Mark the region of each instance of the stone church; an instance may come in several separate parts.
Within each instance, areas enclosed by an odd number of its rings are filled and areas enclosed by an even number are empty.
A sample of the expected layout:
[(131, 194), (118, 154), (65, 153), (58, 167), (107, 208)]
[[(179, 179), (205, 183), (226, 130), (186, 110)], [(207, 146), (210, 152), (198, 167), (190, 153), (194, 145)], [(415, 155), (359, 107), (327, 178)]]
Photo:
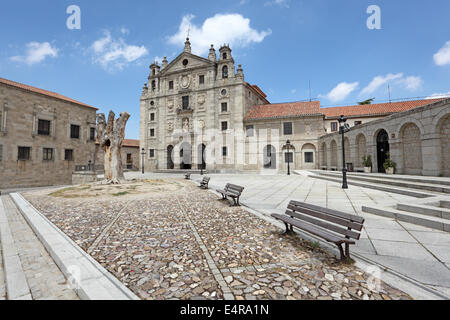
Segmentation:
[[(377, 143), (379, 132), (389, 132), (391, 141), (391, 157), (399, 163), (397, 173), (433, 175), (449, 175), (448, 164), (444, 163), (448, 158), (450, 99), (429, 99), (332, 108), (322, 108), (319, 101), (313, 101), (271, 104), (260, 87), (246, 83), (242, 66), (236, 68), (231, 49), (227, 44), (221, 47), (218, 55), (212, 45), (207, 59), (191, 53), (191, 42), (187, 38), (183, 52), (170, 63), (164, 58), (160, 67), (156, 62), (151, 65), (148, 81), (144, 86), (140, 101), (140, 144), (146, 155), (144, 162), (145, 169), (149, 171), (196, 170), (205, 169), (209, 172), (231, 173), (236, 172), (250, 172), (275, 173), (286, 172), (288, 164), (292, 170), (311, 169), (340, 170), (342, 166), (342, 150), (339, 138), (339, 116), (344, 114), (351, 129), (346, 140), (346, 165), (356, 171), (362, 170), (362, 156), (371, 155), (375, 162), (373, 172), (383, 172), (382, 162), (389, 150), (386, 143)], [(397, 150), (411, 139), (421, 150), (413, 155)], [(427, 128), (427, 122), (436, 123), (434, 130), (435, 142), (432, 148), (426, 132), (417, 128)], [(440, 119), (434, 119), (434, 113), (438, 113)], [(382, 125), (389, 118), (389, 126)], [(364, 141), (360, 132), (365, 132)]]

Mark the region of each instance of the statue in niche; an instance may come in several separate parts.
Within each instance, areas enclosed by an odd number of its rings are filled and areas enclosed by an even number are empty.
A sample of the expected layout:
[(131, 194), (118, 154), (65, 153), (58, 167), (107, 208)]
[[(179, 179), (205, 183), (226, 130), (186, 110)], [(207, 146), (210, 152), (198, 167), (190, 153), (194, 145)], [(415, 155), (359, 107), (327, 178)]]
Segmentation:
[(189, 125), (189, 120), (188, 118), (184, 118), (182, 124), (183, 131), (188, 132), (190, 128)]

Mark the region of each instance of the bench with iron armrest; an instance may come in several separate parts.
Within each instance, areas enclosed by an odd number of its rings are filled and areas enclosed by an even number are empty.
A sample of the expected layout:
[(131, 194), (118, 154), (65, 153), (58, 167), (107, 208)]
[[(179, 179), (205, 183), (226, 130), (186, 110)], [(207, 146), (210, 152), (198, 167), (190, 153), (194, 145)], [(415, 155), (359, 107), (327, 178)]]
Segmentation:
[(190, 180), (191, 174), (192, 173), (186, 173), (185, 175), (185, 179), (188, 180)]
[[(355, 244), (355, 240), (359, 240), (361, 231), (365, 220), (361, 217), (318, 206), (295, 201), (291, 201), (284, 215), (276, 214), (272, 214), (273, 218), (280, 220), (285, 223), (287, 233), (293, 232), (293, 226), (337, 245), (339, 249), (341, 260), (345, 260), (350, 258), (349, 246)], [(343, 246), (345, 244), (345, 253)]]
[(223, 199), (227, 199), (227, 197), (229, 197), (233, 199), (235, 207), (240, 205), (239, 200), (239, 199), (244, 189), (244, 187), (228, 183), (227, 183), (224, 190), (215, 190), (221, 194)]
[(202, 181), (200, 183), (200, 188), (207, 189), (209, 188), (209, 185), (210, 177), (204, 177)]

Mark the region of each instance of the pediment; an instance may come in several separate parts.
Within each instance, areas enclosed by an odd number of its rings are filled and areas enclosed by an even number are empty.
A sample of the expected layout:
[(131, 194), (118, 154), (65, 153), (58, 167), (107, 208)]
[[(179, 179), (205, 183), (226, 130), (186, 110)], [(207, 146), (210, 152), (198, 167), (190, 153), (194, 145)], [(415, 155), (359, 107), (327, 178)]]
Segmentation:
[[(206, 67), (204, 68), (210, 67), (215, 65), (215, 63), (207, 59), (187, 52), (183, 52), (176, 58), (165, 68), (159, 72), (162, 76), (177, 72), (184, 71), (189, 71), (190, 69), (199, 68)], [(183, 65), (183, 61), (186, 59), (188, 62), (187, 66)]]

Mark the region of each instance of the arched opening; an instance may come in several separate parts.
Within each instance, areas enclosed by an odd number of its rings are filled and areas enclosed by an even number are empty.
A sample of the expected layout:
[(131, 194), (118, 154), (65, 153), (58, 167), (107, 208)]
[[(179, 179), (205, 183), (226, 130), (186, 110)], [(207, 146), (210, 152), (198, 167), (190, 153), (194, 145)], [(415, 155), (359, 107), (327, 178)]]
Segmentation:
[(223, 53), (223, 59), (226, 60), (227, 58), (227, 53), (225, 53), (227, 52)]
[(228, 78), (228, 67), (226, 66), (225, 65), (222, 69), (222, 78)]
[(325, 142), (323, 142), (321, 148), (321, 166), (323, 167), (327, 167), (327, 147)]
[(413, 123), (407, 123), (401, 130), (401, 137), (403, 157), (403, 173), (406, 174), (421, 175), (422, 173), (423, 167), (422, 152), (421, 135), (419, 127)]
[(357, 156), (356, 163), (356, 167), (358, 167), (360, 168), (364, 166), (363, 161), (363, 157), (366, 156), (367, 151), (366, 148), (366, 139), (364, 135), (363, 134), (359, 134), (356, 138), (356, 150), (357, 148), (356, 155)]
[(338, 155), (337, 144), (335, 140), (332, 140), (331, 145), (330, 143), (331, 160), (331, 164), (330, 164), (332, 168), (333, 169), (337, 170), (337, 163)]
[(174, 169), (173, 155), (173, 151), (174, 147), (171, 145), (170, 144), (167, 148), (167, 169), (172, 170)]
[(446, 177), (450, 177), (450, 115), (446, 115), (441, 122), (440, 131), (439, 129), (440, 134), (441, 148), (441, 174)]
[(200, 144), (198, 148), (198, 169), (201, 170), (203, 169), (204, 171), (206, 168), (206, 164), (205, 155), (206, 145), (204, 144)]
[(385, 170), (383, 166), (384, 163), (387, 158), (387, 154), (390, 150), (388, 133), (383, 129), (379, 131), (376, 139), (377, 143), (377, 158), (378, 172), (385, 173)]
[(307, 169), (313, 169), (317, 166), (315, 166), (316, 160), (316, 147), (312, 144), (308, 143), (302, 146), (302, 160), (303, 158), (302, 164), (302, 168)]
[(180, 161), (181, 159), (180, 165), (180, 169), (184, 170), (188, 170), (192, 169), (192, 155), (191, 153), (192, 149), (190, 144), (186, 142), (185, 142), (181, 145), (180, 152)]
[(276, 149), (272, 145), (268, 145), (264, 148), (263, 153), (263, 160), (264, 168), (267, 169), (276, 169)]
[(343, 164), (344, 166), (344, 167), (348, 168), (347, 165), (347, 163), (352, 163), (351, 152), (350, 145), (350, 141), (348, 137), (345, 137), (344, 140), (345, 158), (345, 162), (347, 162)]

